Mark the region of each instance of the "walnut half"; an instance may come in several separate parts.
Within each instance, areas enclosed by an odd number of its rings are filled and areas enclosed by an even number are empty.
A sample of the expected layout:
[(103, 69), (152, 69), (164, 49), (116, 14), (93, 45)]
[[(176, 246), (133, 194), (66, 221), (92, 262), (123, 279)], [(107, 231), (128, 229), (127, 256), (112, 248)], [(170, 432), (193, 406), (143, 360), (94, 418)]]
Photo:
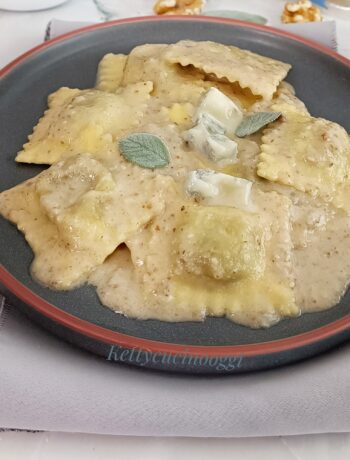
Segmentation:
[(157, 0), (154, 6), (154, 12), (159, 15), (167, 14), (182, 15), (191, 15), (200, 14), (205, 3), (205, 0)]
[(313, 5), (311, 1), (307, 0), (300, 0), (296, 2), (287, 2), (285, 6), (282, 14), (281, 19), (283, 23), (292, 23), (311, 22), (322, 21), (322, 16), (319, 8)]

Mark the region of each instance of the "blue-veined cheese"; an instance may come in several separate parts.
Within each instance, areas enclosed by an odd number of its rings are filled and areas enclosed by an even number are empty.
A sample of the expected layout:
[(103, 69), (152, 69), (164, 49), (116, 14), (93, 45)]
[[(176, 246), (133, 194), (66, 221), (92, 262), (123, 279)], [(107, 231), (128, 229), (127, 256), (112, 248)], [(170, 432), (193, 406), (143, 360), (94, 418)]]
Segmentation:
[(206, 155), (210, 159), (216, 162), (220, 166), (225, 166), (236, 162), (238, 149), (237, 143), (226, 136), (224, 126), (217, 120), (210, 115), (203, 112), (198, 118), (195, 126), (183, 134), (184, 140), (193, 148)]
[(227, 136), (232, 137), (243, 118), (243, 114), (239, 107), (227, 96), (216, 88), (210, 88), (203, 97), (194, 115), (194, 121), (197, 122), (203, 114), (208, 114), (219, 122), (224, 128)]
[(189, 173), (186, 185), (186, 190), (188, 194), (200, 196), (206, 205), (221, 206), (226, 206), (235, 207), (240, 209), (247, 210), (251, 207), (250, 198), (252, 183), (251, 181), (241, 178), (208, 170), (196, 170)]

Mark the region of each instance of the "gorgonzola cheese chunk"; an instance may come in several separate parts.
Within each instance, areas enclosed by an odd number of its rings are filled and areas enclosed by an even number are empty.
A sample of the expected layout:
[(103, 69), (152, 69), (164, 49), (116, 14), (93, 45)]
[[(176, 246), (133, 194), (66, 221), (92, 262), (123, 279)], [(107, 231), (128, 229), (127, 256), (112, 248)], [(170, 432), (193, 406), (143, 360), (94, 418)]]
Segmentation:
[(243, 114), (239, 107), (228, 97), (224, 93), (213, 87), (206, 92), (200, 103), (194, 116), (194, 121), (197, 122), (203, 114), (209, 114), (220, 123), (221, 123), (225, 130), (226, 136), (232, 137), (243, 118)]
[(199, 195), (207, 205), (222, 206), (228, 206), (246, 210), (250, 209), (250, 198), (252, 182), (242, 178), (230, 176), (230, 175), (207, 170), (197, 170), (191, 172), (188, 177), (186, 185), (186, 189), (189, 194)]
[(220, 166), (225, 166), (236, 162), (238, 149), (236, 142), (230, 139), (224, 134), (225, 130), (224, 126), (210, 115), (203, 113), (199, 117), (195, 126), (184, 133), (183, 137), (186, 142), (193, 148), (204, 154)]

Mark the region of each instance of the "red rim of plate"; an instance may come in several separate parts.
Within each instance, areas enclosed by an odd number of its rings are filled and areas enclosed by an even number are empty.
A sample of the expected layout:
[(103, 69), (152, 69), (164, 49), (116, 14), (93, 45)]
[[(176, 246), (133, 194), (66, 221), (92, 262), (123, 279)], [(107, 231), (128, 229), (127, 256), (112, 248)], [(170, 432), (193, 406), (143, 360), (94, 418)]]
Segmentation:
[[(156, 353), (161, 353), (202, 356), (256, 356), (277, 353), (306, 346), (327, 339), (344, 331), (350, 327), (350, 314), (329, 324), (305, 333), (282, 339), (260, 343), (243, 345), (221, 346), (202, 346), (175, 344), (140, 338), (117, 332), (95, 325), (61, 310), (33, 292), (14, 277), (0, 264), (0, 282), (16, 296), (38, 312), (56, 322), (78, 333), (108, 344), (113, 344), (132, 349), (134, 348)], [(317, 43), (278, 29), (232, 19), (203, 16), (172, 16), (166, 17), (147, 16), (143, 17), (123, 19), (106, 23), (92, 25), (67, 33), (40, 45), (23, 54), (4, 67), (0, 72), (0, 77), (4, 76), (24, 61), (40, 51), (83, 33), (99, 29), (107, 28), (125, 24), (152, 21), (174, 21), (172, 20), (207, 22), (232, 25), (268, 32), (294, 40), (328, 55), (350, 67), (350, 60), (327, 48)]]

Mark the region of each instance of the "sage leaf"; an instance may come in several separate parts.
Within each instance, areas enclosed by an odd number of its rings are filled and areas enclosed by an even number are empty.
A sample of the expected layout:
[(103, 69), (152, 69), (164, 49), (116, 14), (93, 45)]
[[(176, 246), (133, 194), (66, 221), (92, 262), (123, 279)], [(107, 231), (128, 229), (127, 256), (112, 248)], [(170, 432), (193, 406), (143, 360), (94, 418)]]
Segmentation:
[(170, 156), (169, 151), (166, 145), (162, 140), (162, 139), (155, 135), (147, 133), (135, 133), (123, 138), (119, 142), (119, 148), (121, 153), (125, 159), (141, 167), (149, 169), (160, 168), (164, 167), (170, 163)]
[(236, 136), (240, 137), (244, 137), (252, 134), (258, 131), (265, 126), (270, 123), (278, 119), (282, 114), (281, 112), (257, 112), (243, 119), (235, 132)]

